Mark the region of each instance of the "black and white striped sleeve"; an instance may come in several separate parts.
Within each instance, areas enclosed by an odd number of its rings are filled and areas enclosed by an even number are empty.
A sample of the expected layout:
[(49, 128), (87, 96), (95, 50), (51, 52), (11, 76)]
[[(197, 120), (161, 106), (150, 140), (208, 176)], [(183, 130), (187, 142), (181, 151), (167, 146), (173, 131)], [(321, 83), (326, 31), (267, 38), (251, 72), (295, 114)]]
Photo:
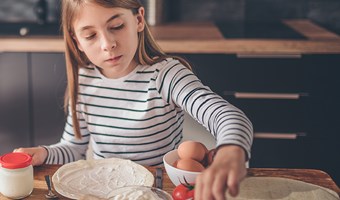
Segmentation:
[(160, 71), (157, 79), (158, 89), (163, 98), (169, 103), (173, 103), (180, 107), (206, 128), (215, 138), (217, 142), (217, 147), (226, 144), (230, 144), (239, 145), (246, 150), (248, 159), (250, 158), (250, 151), (253, 139), (253, 129), (252, 124), (243, 112), (212, 91), (209, 87), (203, 85), (201, 81), (188, 69), (176, 60), (170, 60)]

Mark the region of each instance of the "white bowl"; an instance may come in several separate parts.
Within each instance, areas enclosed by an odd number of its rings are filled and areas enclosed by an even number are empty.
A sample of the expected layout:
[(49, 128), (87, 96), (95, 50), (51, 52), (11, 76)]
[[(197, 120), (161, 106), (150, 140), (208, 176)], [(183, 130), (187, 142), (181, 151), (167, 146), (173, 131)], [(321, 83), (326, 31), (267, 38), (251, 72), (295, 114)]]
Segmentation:
[(196, 178), (202, 172), (194, 172), (183, 170), (173, 167), (173, 163), (177, 160), (179, 159), (178, 152), (177, 154), (177, 149), (175, 149), (165, 154), (163, 158), (163, 161), (165, 169), (169, 177), (173, 184), (177, 186), (178, 185), (182, 183), (185, 183), (184, 176), (188, 183), (194, 183)]

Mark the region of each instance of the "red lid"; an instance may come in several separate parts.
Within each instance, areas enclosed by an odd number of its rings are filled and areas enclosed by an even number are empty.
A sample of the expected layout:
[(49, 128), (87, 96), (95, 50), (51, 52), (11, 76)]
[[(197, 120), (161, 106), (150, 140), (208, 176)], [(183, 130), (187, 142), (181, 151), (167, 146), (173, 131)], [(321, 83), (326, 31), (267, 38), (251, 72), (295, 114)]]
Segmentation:
[(9, 169), (13, 169), (24, 168), (30, 165), (31, 165), (32, 158), (29, 154), (18, 152), (13, 152), (4, 155), (0, 157), (0, 163), (1, 167)]

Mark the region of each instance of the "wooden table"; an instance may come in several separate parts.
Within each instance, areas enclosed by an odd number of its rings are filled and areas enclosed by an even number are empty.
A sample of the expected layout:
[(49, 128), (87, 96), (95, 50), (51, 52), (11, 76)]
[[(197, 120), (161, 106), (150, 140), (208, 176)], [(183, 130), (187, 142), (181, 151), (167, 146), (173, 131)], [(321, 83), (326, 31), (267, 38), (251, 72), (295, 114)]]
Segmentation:
[[(328, 188), (334, 190), (340, 197), (340, 190), (338, 187), (328, 174), (324, 172), (319, 170), (307, 169), (288, 169), (266, 168), (249, 168), (248, 171), (248, 176), (265, 177), (281, 177), (293, 179), (302, 181), (314, 184)], [(61, 166), (59, 165), (45, 165), (34, 168), (34, 188), (33, 193), (29, 197), (24, 199), (29, 199), (40, 200), (45, 199), (45, 195), (47, 192), (47, 187), (44, 180), (44, 175), (53, 175), (56, 170)], [(164, 179), (163, 184), (163, 189), (169, 193), (171, 193), (174, 188), (174, 186), (171, 182), (164, 169), (163, 170), (163, 175)], [(147, 167), (148, 171), (149, 170), (155, 175), (156, 167)], [(3, 200), (7, 199), (0, 194), (0, 199)], [(59, 195), (59, 199), (69, 199)]]

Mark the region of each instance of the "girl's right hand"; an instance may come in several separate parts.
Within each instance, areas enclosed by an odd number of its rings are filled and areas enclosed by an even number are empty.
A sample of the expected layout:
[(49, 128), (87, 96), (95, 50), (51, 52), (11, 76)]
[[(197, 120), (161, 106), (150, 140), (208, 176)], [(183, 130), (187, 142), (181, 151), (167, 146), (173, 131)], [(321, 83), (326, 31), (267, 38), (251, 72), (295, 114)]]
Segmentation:
[(43, 147), (32, 147), (30, 148), (22, 148), (14, 149), (13, 153), (14, 152), (21, 152), (26, 153), (32, 156), (32, 165), (35, 166), (41, 165), (44, 164), (45, 161), (48, 155), (48, 154), (47, 150)]

